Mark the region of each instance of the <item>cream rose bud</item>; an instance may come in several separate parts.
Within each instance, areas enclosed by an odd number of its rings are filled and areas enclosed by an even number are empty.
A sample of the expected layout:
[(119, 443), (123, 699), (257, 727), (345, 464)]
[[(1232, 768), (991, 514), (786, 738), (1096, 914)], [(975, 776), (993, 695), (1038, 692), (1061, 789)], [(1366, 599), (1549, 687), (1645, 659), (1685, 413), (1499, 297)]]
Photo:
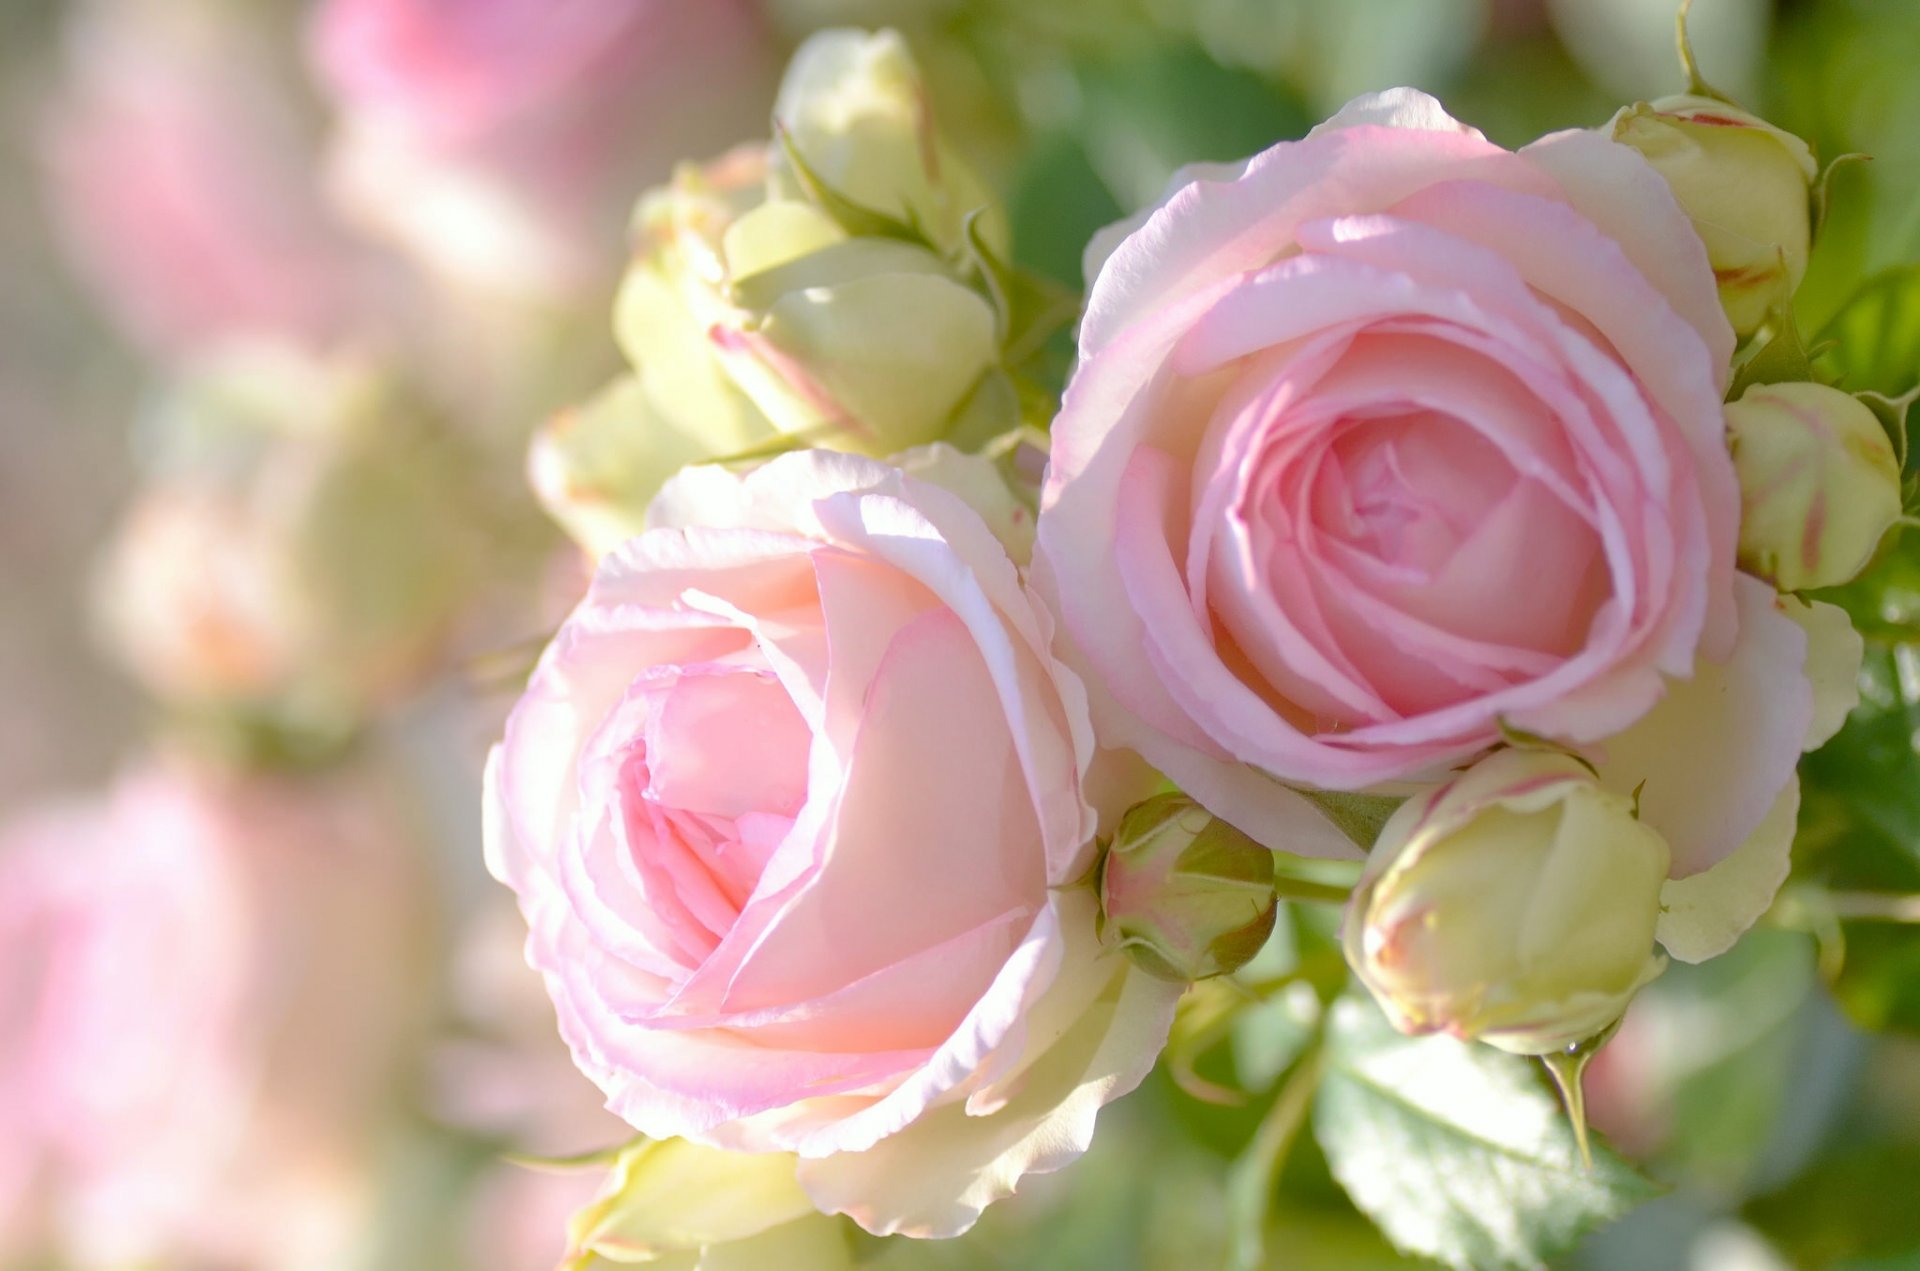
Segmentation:
[(1639, 151), (1665, 178), (1705, 244), (1728, 318), (1738, 334), (1748, 336), (1763, 323), (1772, 305), (1797, 287), (1806, 269), (1811, 241), (1810, 187), (1819, 170), (1805, 141), (1743, 110), (1709, 98), (1681, 95), (1629, 107), (1616, 116), (1610, 128), (1614, 139)]
[(621, 1151), (598, 1196), (570, 1222), (568, 1269), (641, 1262), (699, 1267), (778, 1268), (782, 1271), (851, 1271), (855, 1260), (841, 1219), (819, 1213), (796, 1181), (797, 1158), (787, 1153), (732, 1153), (677, 1139), (642, 1139)]
[[(708, 164), (683, 164), (668, 184), (642, 197), (633, 222), (634, 255), (616, 301), (614, 329), (632, 370), (589, 404), (554, 418), (537, 440), (530, 461), (534, 486), (551, 513), (596, 554), (641, 528), (647, 499), (683, 465), (763, 455), (793, 443), (883, 457), (945, 437), (965, 420), (969, 434), (1001, 432), (1016, 424), (1011, 394), (977, 393), (999, 374), (1000, 322), (991, 300), (953, 264), (966, 214), (988, 202), (980, 187), (932, 130), (918, 76), (897, 36), (838, 31), (815, 37), (798, 52), (779, 99), (785, 142), (742, 147)], [(877, 214), (919, 227), (921, 239), (876, 219)]]
[(1383, 829), (1366, 873), (1348, 905), (1342, 935), (1347, 960), (1401, 1032), (1443, 1031), (1519, 1054), (1544, 1054), (1592, 1037), (1619, 1017), (1636, 991), (1665, 967), (1655, 949), (1655, 928), (1670, 855), (1664, 838), (1639, 820), (1631, 799), (1602, 787), (1581, 762), (1555, 751), (1498, 750), (1445, 787), (1405, 803)]
[[(930, 115), (928, 90), (905, 41), (898, 32), (837, 29), (818, 32), (797, 51), (783, 82), (773, 116), (814, 176), (854, 202), (911, 223), (945, 249), (959, 245), (968, 215), (994, 205), (984, 186), (946, 140)], [(776, 188), (789, 197), (801, 197), (805, 181), (783, 155), (776, 158)]]
[(811, 203), (772, 201), (749, 212), (731, 227), (724, 243), (734, 308), (729, 321), (708, 333), (717, 356), (777, 431), (800, 441), (879, 456), (937, 439), (948, 432), (965, 400), (998, 359), (997, 319), (989, 301), (927, 247), (891, 238), (851, 236), (825, 212)]
[(1179, 793), (1156, 796), (1127, 810), (1102, 861), (1098, 878), (1104, 939), (1122, 946), (1137, 965), (1156, 978), (1178, 982), (1203, 979), (1237, 970), (1259, 952), (1276, 924), (1273, 853)]
[(1843, 391), (1810, 381), (1755, 385), (1725, 408), (1729, 437), (1743, 497), (1738, 556), (1741, 566), (1790, 592), (1847, 582), (1864, 568), (1881, 538), (1902, 511), (1899, 464), (1885, 430), (1868, 406)]

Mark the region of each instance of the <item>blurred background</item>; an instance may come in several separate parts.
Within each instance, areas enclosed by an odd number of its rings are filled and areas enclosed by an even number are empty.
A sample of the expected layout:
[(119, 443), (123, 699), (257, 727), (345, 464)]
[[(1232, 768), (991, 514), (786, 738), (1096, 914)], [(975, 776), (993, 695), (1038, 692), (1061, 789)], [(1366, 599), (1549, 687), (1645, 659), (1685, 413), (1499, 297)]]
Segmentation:
[[(1358, 92), (1411, 83), (1509, 146), (1558, 128), (1601, 126), (1621, 104), (1679, 90), (1671, 0), (141, 0), (4, 0), (0, 30), (0, 1268), (549, 1268), (596, 1176), (527, 1171), (502, 1156), (580, 1154), (625, 1137), (559, 1047), (541, 987), (519, 961), (520, 920), (480, 863), (478, 773), (520, 677), (584, 579), (525, 491), (527, 437), (619, 363), (606, 321), (633, 199), (674, 165), (761, 135), (786, 53), (822, 25), (898, 26), (927, 68), (939, 117), (1005, 198), (1019, 260), (1076, 288), (1090, 232), (1153, 198), (1182, 163), (1239, 157), (1304, 131)], [(1708, 967), (1676, 967), (1644, 993), (1590, 1076), (1595, 1124), (1671, 1190), (1587, 1243), (1568, 1265), (1637, 1271), (1920, 1266), (1920, 914), (1850, 911), (1847, 889), (1920, 892), (1920, 568), (1899, 549), (1870, 576), (1855, 611), (1877, 615), (1862, 712), (1810, 769), (1797, 881), (1767, 924)], [(860, 1254), (875, 1267), (1366, 1268), (1401, 1264), (1336, 1186), (1307, 1135), (1279, 1163), (1258, 1132), (1302, 1028), (1286, 993), (1219, 1025), (1197, 993), (1163, 1073), (1110, 1112), (1088, 1159), (997, 1207), (963, 1243), (869, 1242)], [(1911, 0), (1697, 0), (1693, 36), (1707, 79), (1831, 157), (1872, 155), (1839, 171), (1798, 314), (1810, 334), (1879, 271), (1920, 257), (1920, 5)], [(1326, 915), (1295, 914), (1267, 955), (1275, 974), (1328, 954)], [(1886, 392), (1920, 378), (1896, 347)]]

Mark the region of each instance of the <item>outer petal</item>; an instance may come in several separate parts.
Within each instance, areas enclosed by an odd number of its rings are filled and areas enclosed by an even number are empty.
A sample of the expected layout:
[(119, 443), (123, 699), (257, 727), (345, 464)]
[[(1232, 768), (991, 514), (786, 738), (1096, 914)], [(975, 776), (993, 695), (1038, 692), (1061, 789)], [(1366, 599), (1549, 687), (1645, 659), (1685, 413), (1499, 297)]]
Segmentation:
[(840, 1220), (818, 1214), (783, 1225), (744, 1240), (704, 1248), (692, 1271), (853, 1271), (856, 1262)]
[[(1484, 139), (1479, 131), (1452, 119), (1436, 99), (1412, 88), (1398, 88), (1359, 96), (1309, 133), (1310, 137), (1348, 127), (1367, 125), (1457, 133), (1476, 139)], [(1146, 224), (1149, 219), (1186, 187), (1197, 183), (1224, 184), (1239, 180), (1253, 159), (1236, 161), (1191, 164), (1177, 170), (1159, 198), (1131, 216), (1101, 229), (1091, 239), (1083, 257), (1083, 276), (1091, 286), (1120, 244)]]
[(1639, 153), (1594, 132), (1577, 130), (1552, 134), (1522, 149), (1521, 156), (1553, 177), (1574, 207), (1619, 245), (1680, 315), (1701, 335), (1710, 353), (1719, 388), (1725, 389), (1736, 339), (1720, 302), (1705, 247), (1675, 200), (1669, 185)]
[(1802, 627), (1807, 636), (1806, 673), (1814, 695), (1813, 720), (1803, 748), (1810, 751), (1820, 748), (1839, 731), (1860, 699), (1858, 677), (1864, 653), (1864, 642), (1844, 610), (1823, 602), (1809, 602), (1785, 595), (1776, 598), (1776, 605), (1784, 615)]
[(1807, 636), (1775, 607), (1772, 588), (1742, 573), (1735, 578), (1740, 640), (1727, 663), (1699, 662), (1693, 680), (1673, 682), (1666, 697), (1631, 728), (1606, 742), (1596, 761), (1602, 780), (1624, 793), (1640, 788), (1643, 817), (1670, 843), (1674, 878), (1697, 874), (1729, 856), (1752, 836), (1792, 778), (1814, 715), (1813, 693), (1804, 674)]
[(795, 1161), (789, 1155), (730, 1153), (676, 1139), (642, 1142), (623, 1151), (595, 1201), (572, 1220), (575, 1248), (645, 1258), (742, 1240), (816, 1212), (795, 1181)]
[(1788, 875), (1800, 793), (1797, 776), (1790, 779), (1758, 827), (1738, 849), (1708, 869), (1686, 878), (1670, 880), (1661, 891), (1662, 909), (1655, 936), (1673, 957), (1689, 963), (1703, 962), (1727, 950), (1767, 910)]
[(1524, 192), (1553, 196), (1554, 182), (1537, 168), (1466, 129), (1421, 130), (1356, 121), (1352, 126), (1318, 131), (1301, 141), (1283, 142), (1250, 159), (1236, 180), (1201, 180), (1180, 188), (1115, 249), (1093, 281), (1079, 340), (1083, 358), (1096, 357), (1133, 325), (1241, 272), (1268, 265), (1291, 245), (1297, 225), (1316, 217), (1385, 211), (1415, 192), (1444, 180), (1481, 180)]
[(801, 1164), (800, 1183), (823, 1211), (848, 1214), (873, 1233), (945, 1238), (967, 1231), (987, 1204), (1012, 1194), (1025, 1174), (1050, 1172), (1068, 1164), (1088, 1149), (1099, 1107), (1133, 1089), (1148, 1072), (1165, 1040), (1180, 989), (1151, 979), (1118, 959), (1103, 959), (1113, 974), (1089, 1009), (1022, 1075), (1012, 1096), (987, 1116), (970, 1116), (964, 1103), (950, 1103), (931, 1110), (915, 1123), (866, 1152), (842, 1154)]
[(1340, 110), (1309, 133), (1310, 137), (1345, 128), (1370, 125), (1393, 128), (1456, 133), (1480, 140), (1484, 139), (1482, 132), (1452, 118), (1437, 99), (1417, 89), (1405, 86), (1360, 95), (1346, 103)]
[(1240, 179), (1251, 159), (1237, 161), (1190, 164), (1176, 170), (1158, 199), (1130, 216), (1096, 231), (1083, 252), (1083, 279), (1089, 288), (1102, 272), (1107, 261), (1122, 243), (1145, 225), (1149, 219), (1186, 187), (1201, 182), (1224, 184)]

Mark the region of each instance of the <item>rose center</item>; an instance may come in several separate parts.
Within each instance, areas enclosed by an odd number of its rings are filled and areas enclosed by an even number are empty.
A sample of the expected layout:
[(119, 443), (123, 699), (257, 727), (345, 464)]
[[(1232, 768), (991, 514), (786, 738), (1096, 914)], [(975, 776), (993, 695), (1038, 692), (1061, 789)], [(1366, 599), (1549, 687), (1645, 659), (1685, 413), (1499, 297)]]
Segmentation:
[(810, 731), (779, 680), (763, 667), (730, 663), (665, 669), (639, 690), (642, 723), (626, 749), (619, 773), (619, 798), (628, 847), (655, 906), (681, 920), (696, 947), (708, 945), (727, 934), (756, 886), (768, 860), (790, 828), (806, 797)]
[(1503, 458), (1487, 441), (1448, 417), (1422, 412), (1385, 418), (1348, 421), (1333, 442), (1317, 483), (1318, 521), (1322, 528), (1403, 575), (1429, 581), (1438, 576), (1487, 515), (1513, 488), (1517, 476)]

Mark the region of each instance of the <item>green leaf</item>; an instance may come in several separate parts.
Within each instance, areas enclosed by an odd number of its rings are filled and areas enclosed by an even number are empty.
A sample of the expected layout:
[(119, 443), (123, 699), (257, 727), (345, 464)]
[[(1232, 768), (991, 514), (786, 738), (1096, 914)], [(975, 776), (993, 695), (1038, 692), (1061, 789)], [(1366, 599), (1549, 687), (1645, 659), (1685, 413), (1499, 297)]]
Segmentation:
[(1652, 1184), (1603, 1147), (1595, 1147), (1593, 1168), (1585, 1168), (1561, 1109), (1530, 1061), (1444, 1036), (1409, 1038), (1395, 1032), (1371, 1002), (1351, 995), (1335, 1003), (1330, 1021), (1327, 1068), (1316, 1103), (1314, 1127), (1333, 1171), (1357, 1206), (1402, 1250), (1475, 1271), (1513, 1268), (1536, 1269), (1571, 1249), (1583, 1234), (1658, 1193)]
[(1811, 1002), (1817, 983), (1811, 944), (1803, 935), (1764, 928), (1747, 933), (1729, 952), (1698, 965), (1674, 964), (1635, 1001), (1635, 1022), (1643, 1027), (1633, 1040), (1644, 1048), (1649, 1033), (1684, 1029), (1686, 1049), (1657, 1069), (1649, 1062), (1647, 1081), (1666, 1093), (1648, 1098), (1665, 1119), (1665, 1130), (1642, 1129), (1661, 1139), (1659, 1161), (1663, 1175), (1681, 1177), (1725, 1195), (1742, 1195), (1756, 1178), (1790, 1165), (1792, 1112), (1802, 1121), (1820, 1107), (1805, 1067), (1822, 1024), (1833, 1024), (1824, 1005)]
[(1080, 316), (1081, 294), (1044, 277), (1018, 268), (998, 256), (981, 231), (981, 212), (970, 214), (965, 223), (966, 244), (999, 318), (1003, 364), (1017, 369), (1042, 351), (1054, 335)]
[(897, 239), (939, 253), (939, 249), (920, 226), (856, 201), (829, 185), (804, 157), (788, 129), (776, 119), (775, 124), (776, 138), (782, 155), (808, 198), (837, 222), (851, 236)]
[(1082, 60), (1075, 75), (1081, 99), (1079, 121), (1087, 157), (1119, 204), (1131, 210), (1156, 200), (1175, 171), (1189, 164), (1243, 159), (1283, 139), (1304, 135), (1319, 118), (1283, 86), (1246, 69), (1223, 66), (1198, 48), (1174, 42), (1157, 42), (1125, 56)]
[(1737, 369), (1726, 399), (1735, 402), (1751, 387), (1761, 384), (1813, 381), (1822, 381), (1804, 339), (1795, 324), (1791, 310), (1783, 306), (1774, 310), (1772, 334), (1765, 345)]
[(1865, 1145), (1849, 1144), (1779, 1190), (1750, 1202), (1744, 1216), (1792, 1258), (1792, 1265), (1814, 1271), (1864, 1258), (1906, 1255), (1920, 1258), (1920, 1206), (1898, 1202), (1889, 1196), (1890, 1181), (1920, 1178), (1920, 1144), (1884, 1142)]
[(1919, 263), (1895, 267), (1872, 277), (1847, 300), (1820, 333), (1818, 365), (1827, 376), (1847, 390), (1859, 394), (1886, 426), (1904, 466), (1909, 458), (1908, 437), (1915, 391), (1920, 389), (1920, 267)]
[[(1797, 877), (1832, 890), (1897, 896), (1920, 893), (1920, 755), (1914, 743), (1920, 723), (1920, 652), (1910, 645), (1869, 648), (1861, 673), (1862, 703), (1836, 738), (1803, 762), (1803, 804), (1800, 835), (1795, 852)], [(1834, 995), (1855, 1023), (1869, 1029), (1920, 1033), (1920, 925), (1865, 919), (1844, 921), (1825, 933), (1828, 959), (1839, 963)], [(1890, 604), (1886, 615), (1899, 616)]]
[(1016, 263), (1069, 287), (1083, 286), (1082, 253), (1096, 231), (1123, 218), (1127, 210), (1114, 198), (1090, 162), (1080, 141), (1072, 135), (1053, 133), (1035, 137), (1009, 181), (1008, 207)]
[(1381, 828), (1405, 800), (1401, 797), (1327, 791), (1301, 790), (1301, 794), (1318, 808), (1338, 829), (1362, 849), (1370, 849), (1377, 839)]
[(1920, 384), (1920, 263), (1888, 269), (1865, 282), (1822, 329), (1818, 341), (1832, 344), (1821, 354), (1821, 363), (1847, 391), (1872, 391), (1895, 398)]

